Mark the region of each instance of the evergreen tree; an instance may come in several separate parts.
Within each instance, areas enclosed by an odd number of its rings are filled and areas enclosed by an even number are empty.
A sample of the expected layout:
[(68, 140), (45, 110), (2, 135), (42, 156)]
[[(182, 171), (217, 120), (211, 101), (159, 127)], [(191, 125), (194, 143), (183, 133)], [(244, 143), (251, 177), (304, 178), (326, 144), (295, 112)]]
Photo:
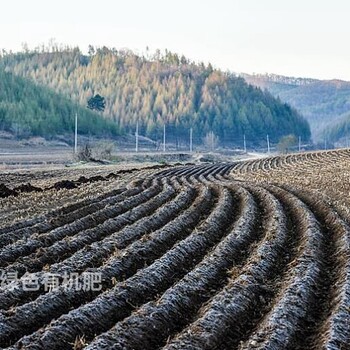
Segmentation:
[(91, 97), (88, 101), (87, 107), (92, 110), (97, 110), (95, 111), (103, 112), (105, 109), (105, 101), (104, 97), (103, 97), (98, 94), (94, 95), (96, 96)]

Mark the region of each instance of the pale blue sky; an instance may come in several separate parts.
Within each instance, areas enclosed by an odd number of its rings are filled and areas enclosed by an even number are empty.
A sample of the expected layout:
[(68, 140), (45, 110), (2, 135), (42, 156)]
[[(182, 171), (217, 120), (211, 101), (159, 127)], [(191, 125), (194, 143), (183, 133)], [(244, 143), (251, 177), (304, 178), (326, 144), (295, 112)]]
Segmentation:
[(350, 80), (350, 0), (178, 0), (174, 1), (162, 0), (62, 0), (58, 1), (40, 0), (12, 0), (2, 1), (0, 20), (0, 48), (16, 50), (21, 49), (21, 43), (27, 42), (31, 48), (54, 37), (57, 42), (80, 46), (84, 51), (91, 44), (100, 46), (105, 45), (120, 48), (126, 47), (141, 53), (148, 45), (151, 50), (167, 48), (196, 60), (211, 62), (217, 67), (237, 72), (275, 73), (279, 74), (327, 79), (336, 78)]

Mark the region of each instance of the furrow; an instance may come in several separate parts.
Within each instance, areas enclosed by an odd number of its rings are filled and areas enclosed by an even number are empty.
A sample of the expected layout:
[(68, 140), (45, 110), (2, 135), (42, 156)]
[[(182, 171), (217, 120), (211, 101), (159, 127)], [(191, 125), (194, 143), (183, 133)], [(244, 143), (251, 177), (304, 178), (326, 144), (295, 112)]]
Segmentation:
[(235, 195), (240, 202), (238, 218), (229, 234), (219, 243), (211, 253), (181, 280), (163, 294), (161, 298), (144, 305), (128, 318), (118, 324), (109, 331), (94, 339), (88, 349), (154, 349), (165, 343), (166, 339), (178, 329), (190, 321), (202, 303), (206, 302), (213, 292), (225, 284), (227, 276), (227, 270), (239, 264), (245, 258), (250, 246), (258, 237), (254, 229), (257, 223), (257, 207), (253, 198), (247, 191), (235, 188)]
[(26, 256), (34, 252), (40, 248), (47, 247), (64, 238), (71, 237), (82, 231), (93, 227), (97, 227), (109, 219), (117, 216), (129, 210), (140, 203), (145, 201), (158, 194), (161, 190), (161, 186), (154, 186), (137, 193), (133, 196), (122, 197), (123, 200), (119, 197), (105, 204), (104, 208), (86, 216), (79, 218), (70, 224), (59, 227), (47, 233), (38, 235), (34, 235), (28, 238), (18, 240), (14, 243), (3, 247), (0, 252), (0, 267), (8, 266), (12, 262), (16, 261), (17, 258)]
[[(45, 348), (49, 342), (52, 348), (69, 348), (69, 342), (82, 335), (87, 339), (91, 339), (94, 335), (107, 330), (116, 322), (128, 316), (135, 305), (142, 304), (153, 298), (158, 294), (169, 288), (174, 281), (188, 272), (197, 262), (203, 258), (210, 248), (218, 242), (224, 233), (228, 223), (228, 215), (232, 210), (232, 198), (229, 192), (224, 190), (220, 195), (219, 201), (207, 219), (191, 234), (177, 244), (152, 264), (121, 284), (117, 284), (113, 289), (96, 299), (91, 303), (69, 313), (51, 324), (38, 338), (30, 339), (28, 343)], [(91, 319), (89, 315), (103, 315), (100, 322), (92, 327)], [(26, 339), (22, 339), (20, 343), (26, 343)], [(81, 318), (82, 313), (85, 319)]]
[(324, 248), (324, 234), (319, 223), (309, 208), (299, 199), (290, 193), (274, 187), (274, 192), (279, 192), (298, 220), (298, 225), (297, 229), (302, 233), (303, 240), (300, 254), (289, 267), (289, 278), (284, 282), (284, 286), (275, 300), (272, 308), (259, 325), (253, 335), (245, 342), (241, 344), (240, 349), (298, 349), (298, 337), (301, 342), (300, 332), (304, 332), (309, 324), (313, 322), (312, 317), (312, 310), (317, 308), (318, 298), (321, 292), (320, 288), (322, 285), (322, 271), (324, 268), (323, 256)]
[[(102, 274), (103, 278), (103, 290), (112, 287), (115, 280), (120, 281), (129, 278), (140, 269), (152, 263), (169, 249), (178, 241), (186, 237), (198, 223), (201, 218), (212, 208), (214, 198), (212, 190), (205, 189), (197, 199), (195, 203), (172, 221), (159, 230), (147, 236), (141, 241), (137, 241), (131, 245), (124, 251), (119, 252), (100, 268), (93, 270)], [(16, 308), (12, 314), (2, 313), (0, 333), (0, 345), (4, 344), (8, 344), (18, 339), (25, 334), (29, 334), (49, 322), (53, 319), (67, 312), (73, 307), (77, 307), (83, 303), (91, 300), (101, 292), (96, 292), (80, 290), (71, 290), (66, 291), (65, 287), (61, 287), (40, 297), (32, 302)], [(146, 273), (144, 275), (141, 269), (141, 274), (147, 283), (153, 278), (152, 274)], [(114, 287), (113, 290), (102, 295), (103, 300), (108, 300), (108, 297), (114, 295)], [(64, 319), (73, 320), (75, 311), (73, 311), (66, 316), (62, 316)], [(99, 306), (99, 298), (92, 302), (98, 308)], [(170, 273), (176, 275), (177, 270), (171, 270)], [(117, 285), (123, 289), (125, 282)], [(29, 314), (32, 315), (29, 321), (25, 316)], [(149, 293), (156, 293), (155, 289), (147, 291)], [(72, 327), (80, 325), (74, 321)], [(160, 276), (159, 273), (154, 276), (155, 279)], [(84, 309), (89, 309), (89, 303)], [(100, 304), (103, 309), (105, 303)], [(113, 304), (108, 304), (109, 308)], [(76, 311), (79, 315), (81, 311)], [(38, 336), (38, 332), (34, 337)]]
[(127, 209), (128, 211), (111, 219), (108, 219), (104, 222), (96, 227), (84, 230), (69, 238), (66, 237), (50, 246), (46, 247), (42, 247), (37, 251), (28, 256), (22, 256), (13, 264), (6, 267), (5, 271), (16, 271), (21, 275), (27, 272), (34, 272), (42, 270), (44, 266), (61, 261), (67, 258), (77, 251), (82, 249), (86, 246), (99, 241), (108, 236), (116, 232), (149, 214), (168, 201), (175, 195), (175, 190), (168, 185), (165, 190), (153, 197), (154, 193), (152, 191), (149, 195), (144, 192), (136, 205), (136, 201), (120, 203), (124, 210)]
[(282, 206), (278, 200), (268, 192), (260, 188), (253, 190), (259, 198), (266, 211), (263, 227), (264, 237), (245, 265), (241, 270), (233, 270), (232, 275), (226, 287), (212, 298), (208, 305), (202, 309), (197, 319), (181, 332), (166, 345), (164, 349), (224, 349), (237, 346), (243, 334), (252, 326), (249, 322), (259, 316), (260, 307), (266, 304), (271, 297), (271, 284), (284, 264), (284, 258), (288, 253), (288, 240), (287, 219)]
[(93, 224), (94, 220), (88, 220), (93, 218), (96, 213), (102, 210), (109, 205), (115, 204), (124, 200), (131, 196), (135, 196), (144, 190), (141, 188), (133, 188), (122, 193), (92, 205), (87, 208), (79, 209), (70, 214), (68, 219), (63, 219), (64, 221), (68, 220), (66, 224), (61, 225), (61, 216), (53, 220), (53, 222), (43, 223), (30, 228), (26, 228), (11, 232), (2, 235), (0, 244), (0, 248), (2, 248), (2, 252), (7, 245), (13, 244), (19, 240), (24, 240), (34, 235), (35, 237), (50, 231), (52, 227), (54, 232), (56, 230), (62, 230), (63, 228), (77, 226), (78, 220), (81, 226), (85, 221), (85, 225), (87, 228), (89, 224)]
[[(67, 259), (50, 267), (50, 272), (61, 276), (67, 273), (80, 273), (90, 267), (96, 267), (102, 264), (109, 257), (120, 250), (124, 249), (130, 244), (151, 232), (160, 228), (176, 218), (182, 210), (185, 210), (192, 204), (196, 194), (195, 190), (191, 188), (187, 189), (179, 193), (175, 199), (165, 204), (154, 213), (149, 216), (146, 216), (134, 224), (128, 226), (118, 232), (116, 232), (97, 243), (94, 243), (77, 252)], [(0, 293), (0, 302), (1, 308), (6, 309), (16, 304), (21, 304), (38, 296), (43, 293), (43, 285), (45, 272), (35, 273), (35, 277), (41, 282), (41, 288), (37, 293), (25, 291), (21, 280), (12, 288), (8, 287)]]

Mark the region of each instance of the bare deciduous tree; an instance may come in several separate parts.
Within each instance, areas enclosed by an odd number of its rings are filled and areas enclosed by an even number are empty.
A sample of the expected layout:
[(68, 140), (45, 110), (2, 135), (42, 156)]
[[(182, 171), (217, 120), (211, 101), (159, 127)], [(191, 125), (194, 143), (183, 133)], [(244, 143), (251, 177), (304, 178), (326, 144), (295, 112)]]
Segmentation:
[(213, 131), (211, 131), (207, 133), (203, 140), (204, 145), (208, 150), (213, 151), (216, 149), (219, 143), (219, 137), (215, 135)]

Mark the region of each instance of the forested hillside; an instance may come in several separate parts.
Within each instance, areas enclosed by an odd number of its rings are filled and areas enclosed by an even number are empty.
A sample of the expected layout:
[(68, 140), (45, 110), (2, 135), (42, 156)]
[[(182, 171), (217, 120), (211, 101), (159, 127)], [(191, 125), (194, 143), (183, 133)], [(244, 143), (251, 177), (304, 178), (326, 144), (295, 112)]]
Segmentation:
[(335, 124), (342, 121), (344, 114), (350, 111), (350, 82), (335, 80), (325, 81), (312, 79), (292, 78), (270, 74), (268, 75), (243, 75), (247, 82), (263, 89), (266, 89), (276, 97), (296, 108), (309, 121), (314, 140), (322, 138), (329, 128), (333, 128)]
[(47, 88), (41, 87), (28, 80), (4, 71), (0, 68), (0, 130), (11, 131), (19, 137), (36, 136), (50, 137), (59, 134), (71, 133), (74, 129), (74, 118), (76, 111), (79, 115), (79, 134), (104, 135), (117, 135), (117, 127), (110, 121), (106, 120), (96, 113), (71, 102), (68, 98), (54, 92)]
[(349, 112), (339, 119), (335, 124), (324, 130), (323, 137), (325, 137), (328, 141), (332, 142), (336, 142), (340, 141), (342, 145), (345, 145), (350, 146), (350, 112)]
[(189, 128), (193, 128), (194, 135), (199, 139), (203, 138), (208, 132), (213, 131), (219, 138), (221, 142), (237, 142), (245, 135), (248, 141), (259, 143), (269, 134), (272, 141), (277, 141), (282, 135), (291, 134), (299, 135), (305, 140), (310, 138), (309, 124), (291, 107), (275, 99), (271, 94), (249, 85), (241, 78), (213, 69), (211, 65), (196, 64), (185, 58), (167, 51), (163, 55), (158, 51), (153, 55), (139, 56), (129, 51), (104, 48), (99, 49), (89, 48), (89, 54), (85, 55), (78, 49), (50, 47), (15, 54), (3, 52), (0, 61), (0, 65), (7, 71), (49, 87), (84, 106), (93, 95), (99, 94), (106, 99), (105, 117), (115, 122), (121, 132), (133, 132), (138, 121), (140, 133), (155, 139), (161, 139), (164, 122), (167, 126), (168, 134), (176, 139), (188, 138)]

